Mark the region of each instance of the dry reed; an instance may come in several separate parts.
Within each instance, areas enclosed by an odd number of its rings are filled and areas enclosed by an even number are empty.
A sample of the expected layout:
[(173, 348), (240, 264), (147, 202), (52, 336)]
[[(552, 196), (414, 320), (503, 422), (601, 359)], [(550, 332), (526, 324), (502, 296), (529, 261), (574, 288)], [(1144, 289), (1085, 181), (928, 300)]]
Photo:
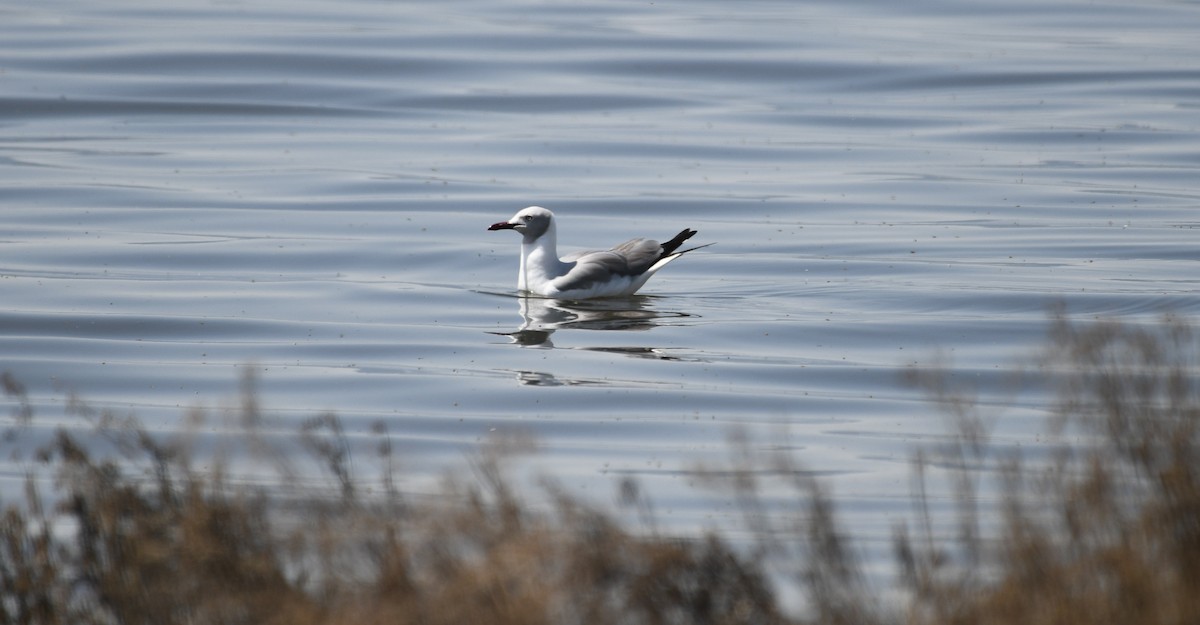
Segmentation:
[[(990, 445), (991, 424), (974, 401), (946, 383), (950, 374), (918, 375), (953, 423), (953, 443), (916, 451), (913, 464), (914, 516), (896, 526), (895, 549), (901, 604), (879, 600), (880, 590), (869, 585), (824, 484), (787, 453), (766, 453), (743, 436), (732, 439), (728, 462), (699, 472), (734, 500), (757, 544), (738, 550), (717, 534), (683, 539), (655, 531), (652, 507), (631, 483), (620, 484), (625, 497), (642, 511), (642, 527), (633, 529), (549, 483), (542, 487), (552, 506), (529, 506), (505, 471), (505, 445), (487, 446), (478, 453), (470, 472), (447, 479), (442, 495), (413, 503), (396, 490), (387, 427), (375, 425), (383, 489), (369, 489), (355, 473), (342, 423), (333, 415), (321, 415), (303, 424), (296, 439), (322, 469), (328, 489), (314, 489), (295, 466), (295, 456), (263, 435), (253, 378), (246, 378), (238, 421), (243, 446), (273, 466), (278, 485), (265, 489), (234, 480), (235, 454), (198, 450), (193, 434), (207, 417), (196, 411), (180, 436), (153, 435), (132, 416), (97, 410), (74, 398), (69, 410), (92, 425), (83, 435), (62, 428), (31, 456), (23, 499), (8, 504), (0, 518), (0, 623), (74, 624), (405, 623), (648, 623), (1008, 624), (1141, 623), (1152, 625), (1200, 623), (1200, 454), (1197, 343), (1188, 325), (1173, 319), (1151, 326), (1111, 323), (1078, 324), (1056, 319), (1037, 371), (1054, 385), (1049, 458), (1034, 461)], [(5, 444), (18, 449), (37, 419), (23, 385), (6, 373), (0, 381), (11, 410)], [(933, 466), (945, 469), (957, 506), (956, 530), (949, 538), (935, 530), (927, 490)], [(795, 511), (784, 515), (764, 502), (763, 480), (783, 480), (795, 494)], [(806, 597), (808, 609), (801, 615), (782, 614), (772, 577)], [(985, 523), (979, 500), (983, 479), (997, 479), (999, 523)]]

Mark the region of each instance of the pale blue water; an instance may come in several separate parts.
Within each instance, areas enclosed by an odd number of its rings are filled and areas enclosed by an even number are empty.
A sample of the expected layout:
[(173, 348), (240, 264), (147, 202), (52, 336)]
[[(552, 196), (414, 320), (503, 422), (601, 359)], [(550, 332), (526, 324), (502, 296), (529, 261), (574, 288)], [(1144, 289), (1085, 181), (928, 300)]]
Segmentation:
[[(638, 476), (658, 500), (663, 526), (681, 531), (722, 524), (727, 506), (690, 488), (685, 470), (721, 452), (728, 429), (742, 423), (767, 439), (785, 428), (801, 462), (825, 472), (848, 521), (868, 543), (885, 544), (896, 519), (907, 513), (908, 463), (914, 445), (944, 432), (941, 418), (900, 377), (906, 367), (947, 358), (988, 395), (1009, 399), (1004, 373), (1043, 341), (1048, 310), (1059, 302), (1080, 319), (1107, 316), (1153, 321), (1162, 312), (1200, 313), (1200, 4), (1179, 2), (522, 2), (63, 2), (0, 5), (0, 366), (30, 386), (43, 429), (61, 421), (65, 391), (139, 416), (169, 431), (189, 405), (233, 405), (242, 368), (257, 368), (268, 413), (285, 427), (327, 408), (341, 414), (356, 442), (369, 449), (372, 421), (385, 421), (408, 471), (401, 486), (415, 491), (495, 430), (526, 429), (541, 441), (536, 465), (584, 496), (611, 501), (614, 475)], [(484, 229), (530, 203), (557, 211), (563, 249), (604, 247), (637, 235), (666, 239), (685, 226), (697, 229), (696, 243), (718, 242), (662, 271), (635, 300), (582, 306), (515, 298), (516, 236)], [(1018, 399), (999, 431), (1007, 444), (1034, 445), (1040, 413), (1034, 399)]]

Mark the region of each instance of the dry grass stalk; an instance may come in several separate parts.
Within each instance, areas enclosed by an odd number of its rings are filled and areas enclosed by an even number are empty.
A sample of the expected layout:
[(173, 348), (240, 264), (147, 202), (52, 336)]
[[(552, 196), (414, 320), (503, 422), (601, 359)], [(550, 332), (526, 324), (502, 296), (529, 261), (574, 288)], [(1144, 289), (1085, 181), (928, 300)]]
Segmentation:
[[(169, 624), (622, 623), (654, 625), (680, 623), (961, 624), (1200, 623), (1200, 398), (1197, 343), (1189, 327), (1175, 319), (1150, 328), (1110, 323), (1082, 325), (1057, 320), (1039, 373), (1056, 384), (1050, 461), (1033, 462), (989, 444), (994, 418), (940, 375), (920, 377), (953, 423), (949, 443), (917, 451), (913, 464), (913, 518), (895, 529), (898, 582), (910, 600), (901, 608), (877, 600), (823, 483), (792, 456), (734, 435), (726, 463), (699, 472), (731, 496), (758, 545), (743, 555), (715, 534), (686, 541), (657, 533), (652, 506), (631, 482), (620, 485), (624, 501), (638, 508), (644, 531), (636, 532), (550, 483), (543, 486), (552, 506), (533, 507), (524, 501), (502, 467), (512, 448), (483, 448), (468, 475), (448, 478), (441, 497), (420, 504), (405, 500), (397, 489), (386, 426), (376, 424), (382, 491), (373, 493), (354, 469), (346, 433), (337, 417), (324, 414), (304, 424), (290, 448), (261, 433), (264, 421), (250, 376), (233, 426), (242, 428), (243, 454), (273, 462), (278, 483), (266, 491), (231, 480), (239, 455), (227, 449), (201, 453), (191, 435), (153, 436), (134, 417), (97, 410), (73, 397), (69, 409), (95, 427), (85, 441), (63, 429), (33, 455), (23, 501), (11, 502), (0, 517), (0, 623)], [(36, 417), (23, 385), (7, 374), (0, 381), (11, 406), (10, 448), (18, 449)], [(927, 486), (941, 468), (956, 502), (956, 530), (948, 540), (936, 530)], [(800, 618), (781, 615), (769, 577), (780, 572), (808, 601), (809, 610)], [(979, 497), (986, 479), (999, 480), (1000, 524), (983, 523)], [(781, 481), (796, 494), (790, 515), (766, 503), (766, 481)], [(316, 488), (295, 465), (297, 449), (307, 450), (326, 478)], [(207, 418), (197, 411), (186, 420), (197, 433)], [(36, 476), (48, 470), (56, 476), (52, 487)], [(201, 471), (192, 462), (200, 455), (213, 460)]]

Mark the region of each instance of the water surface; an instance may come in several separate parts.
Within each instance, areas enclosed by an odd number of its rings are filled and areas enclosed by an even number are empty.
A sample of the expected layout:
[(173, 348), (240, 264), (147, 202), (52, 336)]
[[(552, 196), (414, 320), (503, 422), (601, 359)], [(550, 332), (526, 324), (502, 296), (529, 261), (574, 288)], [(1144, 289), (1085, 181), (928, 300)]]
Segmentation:
[[(868, 544), (885, 544), (894, 521), (907, 513), (908, 464), (913, 448), (945, 434), (943, 421), (901, 374), (915, 365), (949, 362), (1003, 410), (998, 443), (1035, 446), (1042, 408), (1036, 399), (1013, 395), (1006, 373), (1043, 341), (1048, 311), (1060, 304), (1078, 318), (1117, 317), (1151, 324), (1164, 312), (1199, 313), (1200, 174), (1200, 6), (1174, 2), (865, 2), (443, 2), (62, 2), (0, 8), (0, 343), (3, 366), (29, 387), (43, 431), (62, 421), (65, 393), (138, 416), (169, 432), (189, 406), (234, 406), (243, 370), (256, 370), (267, 415), (284, 428), (326, 409), (338, 412), (356, 445), (369, 450), (375, 422), (384, 422), (406, 464), (403, 487), (415, 492), (497, 430), (525, 429), (540, 440), (536, 465), (582, 495), (611, 502), (615, 476), (636, 476), (658, 501), (663, 526), (681, 532), (724, 524), (728, 505), (692, 488), (686, 469), (722, 453), (730, 427), (745, 426), (767, 441), (785, 432), (800, 461), (825, 475), (850, 524)], [(531, 203), (556, 210), (563, 249), (600, 248), (638, 235), (664, 239), (689, 226), (708, 247), (670, 266), (633, 299), (581, 304), (516, 297), (517, 237), (484, 228)]]

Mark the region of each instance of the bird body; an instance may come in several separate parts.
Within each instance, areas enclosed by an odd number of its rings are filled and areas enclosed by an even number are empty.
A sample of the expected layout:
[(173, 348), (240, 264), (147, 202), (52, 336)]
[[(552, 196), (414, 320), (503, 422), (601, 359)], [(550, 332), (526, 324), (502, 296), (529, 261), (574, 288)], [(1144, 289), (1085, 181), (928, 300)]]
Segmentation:
[(546, 297), (562, 299), (583, 299), (631, 295), (641, 288), (654, 273), (683, 254), (703, 246), (677, 251), (697, 231), (685, 229), (667, 243), (640, 238), (632, 239), (609, 250), (580, 252), (559, 258), (556, 247), (556, 225), (553, 213), (543, 207), (531, 206), (516, 213), (510, 220), (493, 224), (488, 230), (512, 229), (522, 234), (518, 289)]

